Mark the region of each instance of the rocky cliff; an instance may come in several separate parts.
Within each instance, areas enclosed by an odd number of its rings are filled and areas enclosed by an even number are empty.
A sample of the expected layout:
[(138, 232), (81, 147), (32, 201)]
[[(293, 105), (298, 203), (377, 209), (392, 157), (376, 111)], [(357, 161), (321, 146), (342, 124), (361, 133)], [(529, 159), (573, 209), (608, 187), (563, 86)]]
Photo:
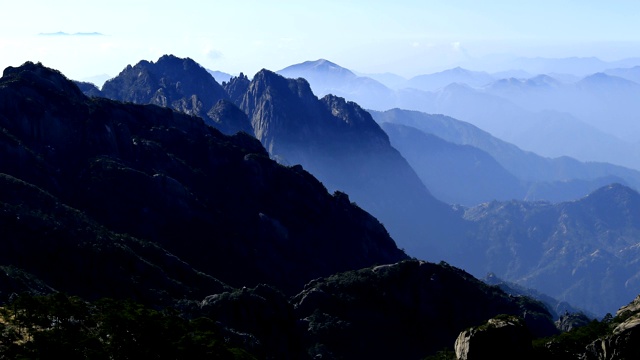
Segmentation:
[(531, 336), (523, 321), (517, 317), (502, 315), (491, 319), (484, 325), (468, 329), (461, 332), (455, 342), (455, 352), (457, 360), (492, 359), (531, 359)]
[[(227, 93), (208, 71), (191, 59), (187, 58), (179, 58), (172, 55), (164, 55), (157, 62), (141, 61), (133, 66), (129, 65), (116, 77), (107, 81), (103, 86), (100, 95), (115, 100), (140, 104), (152, 104), (170, 108), (187, 114), (201, 117), (209, 125), (217, 128), (227, 134), (233, 134), (239, 131), (251, 132), (245, 118), (232, 117), (227, 120), (232, 121), (221, 125), (219, 117), (214, 117), (220, 110), (215, 108), (219, 100), (229, 99)], [(94, 95), (93, 89), (88, 89), (88, 95)]]

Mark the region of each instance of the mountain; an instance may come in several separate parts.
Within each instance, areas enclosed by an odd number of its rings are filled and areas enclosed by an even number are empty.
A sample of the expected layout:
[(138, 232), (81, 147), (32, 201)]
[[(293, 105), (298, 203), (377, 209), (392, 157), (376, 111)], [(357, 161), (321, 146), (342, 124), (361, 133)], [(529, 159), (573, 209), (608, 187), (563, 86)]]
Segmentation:
[[(547, 273), (547, 293), (562, 300), (575, 298), (576, 305), (596, 313), (617, 307), (628, 295), (621, 283), (629, 279), (624, 270), (621, 277), (612, 276), (605, 279), (615, 285), (603, 296), (602, 286), (578, 275), (566, 280), (576, 266), (570, 259), (584, 259), (583, 248), (575, 245), (581, 241), (592, 243), (593, 252), (603, 247), (597, 242), (610, 234), (623, 233), (634, 227), (626, 223), (612, 223), (600, 233), (589, 226), (604, 214), (594, 214), (584, 220), (561, 225), (552, 233), (557, 241), (575, 244), (567, 248), (567, 260), (552, 251), (538, 263), (535, 256), (542, 256), (529, 247), (541, 232), (565, 221), (558, 211), (569, 203), (494, 202), (468, 209), (449, 206), (435, 199), (424, 186), (415, 172), (391, 144), (388, 137), (367, 112), (356, 104), (335, 96), (316, 97), (304, 79), (288, 79), (264, 69), (249, 80), (245, 75), (230, 79), (224, 87), (229, 97), (247, 117), (261, 144), (242, 132), (236, 135), (251, 152), (237, 154), (243, 164), (229, 163), (228, 167), (207, 170), (205, 159), (218, 158), (207, 150), (187, 151), (200, 142), (186, 139), (178, 141), (172, 136), (160, 137), (163, 133), (155, 130), (141, 138), (148, 149), (172, 147), (145, 159), (176, 159), (170, 169), (184, 169), (189, 176), (165, 173), (192, 193), (177, 203), (197, 204), (195, 214), (209, 214), (209, 206), (222, 206), (213, 218), (219, 220), (215, 226), (194, 216), (170, 216), (161, 211), (152, 212), (154, 222), (145, 218), (148, 200), (156, 197), (146, 192), (155, 188), (141, 174), (156, 174), (168, 166), (150, 162), (151, 169), (132, 167), (133, 159), (116, 162), (100, 162), (82, 175), (96, 182), (91, 189), (99, 189), (89, 194), (75, 190), (82, 206), (73, 203), (69, 206), (92, 209), (91, 218), (101, 214), (112, 223), (104, 225), (143, 239), (165, 239), (159, 244), (195, 268), (217, 277), (223, 268), (233, 265), (221, 280), (232, 286), (257, 283), (246, 280), (280, 284), (278, 275), (293, 271), (287, 259), (299, 259), (310, 267), (288, 283), (277, 286), (290, 294), (318, 269), (337, 269), (324, 263), (325, 255), (319, 250), (316, 258), (306, 247), (290, 252), (274, 251), (272, 244), (289, 244), (281, 241), (284, 235), (313, 242), (338, 236), (306, 227), (307, 220), (286, 217), (285, 211), (292, 209), (290, 197), (305, 198), (287, 190), (300, 185), (288, 183), (285, 174), (292, 170), (312, 182), (312, 176), (292, 164), (300, 164), (321, 181), (310, 187), (319, 191), (337, 191), (325, 201), (369, 211), (385, 224), (400, 246), (406, 248), (410, 255), (426, 259), (444, 259), (480, 276), (492, 270), (500, 277), (526, 285), (540, 273)], [(198, 233), (218, 234), (219, 226), (230, 239), (226, 246), (241, 253), (242, 262), (233, 261), (229, 248), (213, 249), (214, 261), (203, 251), (187, 250), (178, 246), (177, 229), (190, 229), (189, 237), (208, 244)], [(145, 190), (135, 194), (104, 192), (112, 182), (98, 180), (120, 170), (133, 176), (117, 184), (135, 183), (138, 174)], [(539, 164), (551, 167), (558, 178), (568, 170), (598, 175), (607, 165), (594, 164), (584, 167), (578, 162), (565, 158)], [(320, 202), (306, 208), (301, 205), (291, 210), (299, 214), (315, 214), (315, 208), (333, 208), (312, 193), (307, 196)], [(327, 230), (338, 232), (348, 220), (330, 213), (319, 227), (330, 225)], [(614, 255), (603, 261), (612, 269), (634, 269), (625, 259)], [(468, 126), (446, 122), (437, 125), (453, 136), (461, 136), (455, 129), (473, 130)], [(104, 205), (105, 197), (114, 202), (127, 200), (133, 204), (129, 210)], [(345, 259), (335, 261), (355, 266), (376, 260), (350, 255), (351, 262)], [(590, 213), (588, 202), (578, 201), (574, 211), (576, 218), (581, 212)], [(511, 151), (514, 147), (487, 136), (482, 140)], [(355, 217), (365, 223), (378, 224), (363, 212)], [(355, 236), (365, 230), (353, 230), (351, 237), (358, 239), (374, 239), (373, 235)], [(395, 250), (389, 250), (378, 253), (383, 259), (391, 260)], [(36, 176), (39, 166), (27, 166), (29, 176)], [(354, 245), (356, 254), (374, 245)], [(166, 227), (162, 231), (150, 230), (156, 221)], [(259, 174), (258, 180), (247, 180), (242, 174)], [(214, 175), (225, 174), (231, 186)], [(524, 245), (512, 238), (524, 239), (535, 238)], [(375, 232), (385, 236), (386, 232), (376, 225)], [(522, 162), (523, 173), (533, 163)], [(197, 133), (208, 134), (214, 129), (204, 128)], [(267, 155), (279, 161), (280, 165), (267, 160)], [(72, 154), (91, 153), (83, 148)], [(586, 179), (597, 183), (600, 175)], [(265, 196), (257, 187), (275, 195)], [(256, 199), (267, 203), (251, 206)], [(547, 269), (544, 260), (556, 264)], [(278, 183), (280, 192), (269, 190)], [(264, 239), (256, 244), (247, 239)], [(96, 103), (108, 100), (91, 98)], [(562, 225), (572, 230), (563, 233)], [(615, 197), (614, 191), (603, 198)], [(554, 276), (559, 282), (548, 282)], [(277, 249), (290, 249), (283, 245)]]
[(367, 77), (377, 81), (391, 89), (396, 89), (404, 87), (407, 81), (407, 79), (399, 75), (391, 73), (379, 73), (373, 74), (354, 72), (357, 75), (363, 77)]
[[(313, 93), (308, 82), (303, 79), (288, 79), (267, 70), (262, 70), (254, 76), (240, 104), (240, 108), (248, 114), (257, 137), (273, 157), (286, 164), (300, 164), (320, 180), (328, 189), (347, 192), (352, 200), (382, 221), (399, 244), (411, 253), (414, 249), (429, 246), (430, 240), (446, 234), (451, 236), (451, 229), (461, 218), (449, 206), (434, 198), (424, 186), (414, 171), (396, 149), (391, 146), (388, 137), (370, 115), (355, 103), (330, 95), (318, 99)], [(429, 259), (439, 259), (438, 254), (434, 252)]]
[(390, 89), (378, 81), (366, 76), (358, 76), (353, 72), (336, 64), (324, 59), (314, 61), (308, 61), (303, 63), (292, 65), (276, 72), (286, 78), (303, 78), (309, 82), (315, 94), (321, 97), (330, 94), (345, 98), (355, 102), (365, 107), (382, 110), (392, 107), (395, 102), (394, 91)]
[[(360, 76), (327, 60), (318, 60), (290, 66), (278, 72), (292, 78), (302, 77), (308, 80), (317, 95), (334, 94), (356, 102), (365, 108), (380, 111), (396, 108), (446, 115), (472, 123), (493, 135), (527, 150), (549, 157), (569, 156), (579, 160), (605, 162), (640, 169), (638, 161), (640, 149), (635, 142), (638, 134), (636, 121), (638, 93), (632, 89), (626, 92), (618, 88), (611, 91), (595, 86), (595, 93), (579, 81), (571, 79), (567, 83), (567, 76), (552, 71), (566, 70), (562, 66), (549, 67), (549, 71), (531, 72), (537, 75), (532, 78), (520, 79), (511, 78), (497, 79), (487, 73), (456, 68), (433, 74), (418, 76), (401, 85), (391, 88), (369, 78)], [(596, 59), (564, 59), (557, 62), (567, 64), (595, 62), (602, 63)], [(599, 70), (601, 66), (590, 66)]]
[(425, 91), (435, 91), (454, 83), (465, 84), (474, 87), (480, 87), (495, 80), (492, 76), (485, 72), (467, 70), (460, 67), (455, 68), (436, 73), (416, 76), (408, 80), (405, 86)]
[[(259, 71), (250, 81), (243, 73), (224, 83), (225, 98), (243, 111), (235, 111), (232, 104), (222, 99), (206, 115), (206, 123), (228, 133), (242, 130), (255, 135), (275, 160), (288, 165), (300, 164), (320, 180), (331, 191), (337, 190), (348, 193), (352, 200), (380, 219), (404, 248), (423, 247), (425, 237), (448, 235), (447, 225), (460, 221), (460, 216), (445, 204), (432, 196), (406, 161), (390, 144), (387, 136), (363, 109), (356, 104), (334, 96), (325, 96), (321, 101), (315, 96), (305, 79), (288, 79), (267, 70)], [(164, 72), (157, 71), (154, 64), (144, 61), (132, 68), (146, 69), (149, 74), (164, 73), (172, 75), (160, 84), (190, 82), (181, 80), (182, 75), (194, 80), (198, 75), (211, 78), (203, 69), (192, 64), (192, 60), (165, 56), (159, 60)], [(140, 85), (131, 77), (135, 71), (128, 68), (108, 83), (111, 93), (135, 93)], [(325, 71), (332, 71), (339, 77), (356, 76), (326, 61), (319, 61), (302, 65)], [(168, 102), (157, 103), (151, 96), (139, 101), (168, 106)], [(189, 108), (174, 106), (174, 110), (194, 114)], [(195, 97), (204, 98), (207, 93), (198, 92)], [(440, 260), (435, 253), (433, 260)], [(165, 78), (153, 74), (154, 78)]]
[(207, 69), (207, 73), (208, 72), (213, 76), (217, 83), (221, 84), (224, 82), (228, 82), (233, 76), (230, 74), (221, 71), (211, 70)]
[[(635, 143), (635, 139), (640, 132), (637, 123), (637, 113), (639, 109), (636, 100), (640, 93), (640, 84), (623, 78), (600, 72), (589, 75), (573, 83), (566, 84), (546, 75), (539, 75), (533, 78), (523, 80), (509, 79), (499, 80), (485, 87), (485, 92), (502, 97), (530, 111), (538, 112), (555, 111), (568, 113), (602, 132), (612, 135), (631, 143)], [(637, 153), (638, 149), (627, 145), (627, 152), (632, 154)], [(623, 153), (619, 157), (624, 159), (630, 156)]]
[[(0, 116), (2, 160), (0, 170), (3, 174), (2, 208), (11, 210), (3, 215), (3, 265), (13, 265), (46, 281), (52, 288), (72, 292), (91, 292), (94, 287), (107, 286), (131, 271), (131, 280), (123, 281), (122, 292), (140, 291), (126, 284), (142, 283), (147, 276), (158, 284), (148, 291), (166, 291), (177, 298), (188, 295), (169, 291), (160, 281), (182, 284), (187, 288), (203, 284), (212, 276), (236, 287), (268, 283), (293, 294), (311, 279), (341, 271), (406, 259), (377, 219), (351, 203), (344, 193), (329, 194), (324, 186), (300, 166), (285, 167), (269, 159), (266, 151), (256, 139), (244, 133), (227, 136), (208, 126), (199, 118), (151, 105), (139, 105), (84, 95), (76, 85), (57, 72), (39, 64), (27, 63), (17, 68), (7, 68), (0, 82)], [(105, 283), (102, 279), (110, 267), (115, 278)], [(83, 283), (95, 283), (83, 291)], [(50, 256), (57, 261), (43, 260), (43, 256)], [(94, 264), (83, 259), (98, 259)]]
[[(368, 354), (370, 358), (386, 358), (393, 353), (423, 358), (451, 345), (456, 333), (501, 312), (522, 317), (533, 334), (545, 336), (555, 332), (549, 313), (538, 303), (523, 297), (512, 297), (451, 266), (407, 259), (377, 220), (352, 203), (344, 192), (329, 194), (323, 185), (299, 165), (289, 167), (274, 162), (257, 140), (242, 131), (230, 137), (205, 124), (203, 119), (158, 106), (127, 103), (84, 95), (78, 86), (59, 72), (32, 62), (5, 70), (0, 82), (0, 230), (1, 300), (12, 302), (0, 315), (2, 331), (1, 356), (59, 354), (81, 356), (174, 358), (176, 353), (241, 358), (350, 358)], [(337, 97), (311, 98), (307, 83), (263, 71), (253, 78), (243, 103), (248, 106), (262, 88), (270, 103), (282, 106), (288, 95), (301, 98), (286, 105), (334, 124), (323, 133), (331, 138), (354, 141), (349, 146), (397, 161), (397, 153), (389, 145), (386, 136), (364, 110)], [(254, 112), (250, 118), (266, 125), (255, 129), (279, 129)], [(282, 149), (278, 135), (270, 141), (273, 149)], [(219, 112), (223, 124), (234, 113)], [(25, 291), (52, 296), (13, 295)], [(256, 101), (257, 108), (268, 109), (267, 104)], [(355, 134), (369, 134), (362, 140)]]
[(540, 57), (530, 58), (522, 57), (509, 62), (510, 68), (520, 69), (534, 74), (559, 73), (574, 74), (572, 75), (583, 76), (601, 71), (611, 66), (611, 63), (599, 59), (595, 57), (579, 57), (557, 58), (544, 58)]
[(427, 188), (439, 199), (451, 204), (460, 204), (469, 206), (492, 200), (501, 200), (522, 199), (525, 195), (525, 188), (518, 179), (506, 170), (487, 153), (477, 148), (467, 145), (460, 145), (448, 142), (438, 137), (408, 126), (385, 122), (380, 125), (389, 136), (391, 143), (407, 160), (414, 169)]
[(486, 284), (499, 287), (503, 291), (508, 294), (514, 296), (525, 296), (543, 303), (553, 318), (556, 322), (563, 321), (569, 325), (568, 327), (572, 326), (570, 322), (570, 318), (562, 318), (568, 314), (580, 314), (588, 319), (593, 319), (597, 317), (589, 312), (587, 316), (584, 310), (574, 307), (570, 304), (564, 301), (561, 301), (540, 292), (534, 289), (524, 287), (515, 283), (503, 280), (499, 278), (493, 273), (490, 273), (482, 279)]
[(452, 84), (432, 93), (423, 93), (421, 101), (412, 100), (408, 103), (400, 103), (398, 107), (413, 110), (436, 114), (444, 114), (473, 124), (501, 139), (512, 143), (524, 149), (549, 157), (570, 156), (583, 161), (593, 161), (610, 162), (616, 164), (637, 167), (637, 157), (629, 144), (610, 134), (568, 113), (552, 109), (537, 111), (529, 111), (506, 99), (471, 87), (459, 84)]
[[(202, 117), (207, 124), (215, 127), (220, 123), (208, 115), (220, 100), (228, 100), (229, 98), (226, 92), (207, 70), (189, 58), (184, 59), (169, 55), (164, 55), (156, 62), (142, 61), (134, 66), (127, 66), (118, 76), (105, 82), (102, 88), (102, 96), (115, 100), (143, 104), (152, 104), (167, 107), (190, 115)], [(245, 131), (250, 128), (246, 119), (238, 118), (239, 124), (226, 124), (218, 130), (224, 130), (228, 134), (232, 134), (238, 131)]]
[(334, 359), (338, 353), (344, 358), (389, 359), (418, 359), (452, 347), (459, 332), (471, 326), (478, 325), (497, 314), (509, 314), (520, 317), (527, 325), (527, 331), (538, 337), (551, 335), (557, 332), (546, 309), (541, 304), (524, 297), (511, 297), (496, 288), (485, 285), (464, 272), (445, 263), (435, 264), (412, 260), (390, 265), (386, 265), (338, 274), (312, 282), (300, 293), (292, 299), (298, 318), (303, 319), (302, 327), (306, 330), (311, 356)]
[(626, 79), (640, 84), (640, 66), (636, 66), (629, 68), (616, 68), (604, 70), (603, 73), (609, 75)]
[[(370, 111), (376, 121), (382, 124), (391, 123), (410, 126), (454, 144), (469, 145), (488, 153), (509, 172), (521, 180), (530, 183), (538, 183), (533, 187), (529, 185), (527, 199), (560, 199), (560, 197), (545, 197), (556, 193), (560, 194), (569, 190), (566, 185), (570, 185), (573, 180), (585, 181), (593, 185), (585, 187), (589, 190), (581, 194), (585, 195), (603, 185), (601, 181), (608, 181), (616, 179), (623, 182), (636, 189), (640, 189), (640, 175), (638, 171), (605, 163), (585, 162), (580, 162), (569, 157), (547, 158), (520, 149), (516, 146), (499, 139), (471, 124), (443, 115), (436, 115), (397, 109), (382, 112)], [(545, 186), (549, 190), (542, 190)], [(558, 191), (552, 190), (557, 187)]]
[(640, 193), (618, 184), (613, 184), (595, 191), (582, 199), (557, 204), (514, 201), (486, 203), (466, 210), (464, 218), (475, 223), (477, 227), (468, 241), (467, 256), (475, 256), (475, 266), (466, 258), (451, 262), (455, 264), (464, 261), (472, 273), (493, 272), (506, 280), (515, 282), (523, 286), (535, 289), (600, 315), (619, 307), (635, 295), (640, 272), (636, 259), (639, 255), (637, 238), (640, 234)]

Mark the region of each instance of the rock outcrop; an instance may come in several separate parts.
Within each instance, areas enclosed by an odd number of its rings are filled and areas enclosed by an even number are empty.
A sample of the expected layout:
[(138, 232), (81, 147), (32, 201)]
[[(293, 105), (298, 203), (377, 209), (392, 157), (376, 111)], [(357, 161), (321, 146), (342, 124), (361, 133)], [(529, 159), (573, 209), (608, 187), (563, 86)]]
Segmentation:
[(629, 304), (619, 309), (616, 315), (616, 319), (626, 319), (613, 328), (612, 334), (602, 339), (598, 339), (588, 346), (585, 353), (581, 359), (584, 360), (611, 360), (634, 359), (640, 358), (640, 295)]
[(530, 359), (532, 347), (531, 342), (531, 336), (523, 321), (514, 316), (501, 316), (491, 319), (485, 324), (481, 326), (472, 328), (461, 332), (455, 342), (455, 351), (457, 360), (475, 360), (494, 359), (498, 360), (523, 359)]
[(333, 359), (338, 353), (342, 358), (397, 359), (419, 359), (446, 348), (450, 349), (459, 333), (466, 328), (483, 323), (488, 319), (501, 314), (509, 314), (526, 318), (520, 324), (526, 324), (538, 336), (549, 336), (555, 331), (550, 315), (542, 305), (523, 297), (511, 297), (495, 287), (488, 286), (463, 271), (443, 263), (439, 264), (410, 260), (391, 265), (385, 265), (339, 274), (310, 282), (303, 291), (292, 299), (298, 318), (304, 319), (303, 325), (307, 332), (309, 355)]
[[(216, 117), (220, 110), (216, 106), (219, 100), (228, 100), (229, 96), (222, 86), (218, 84), (209, 72), (190, 58), (179, 58), (172, 55), (163, 55), (157, 62), (141, 61), (133, 66), (129, 65), (116, 77), (107, 81), (103, 86), (100, 95), (115, 100), (140, 104), (152, 104), (170, 108), (191, 115), (200, 117), (209, 125), (217, 128), (227, 134), (233, 134), (239, 131), (244, 131), (250, 133), (245, 119), (234, 117), (228, 118), (222, 123), (220, 117)], [(94, 95), (93, 89), (88, 88), (87, 95)]]

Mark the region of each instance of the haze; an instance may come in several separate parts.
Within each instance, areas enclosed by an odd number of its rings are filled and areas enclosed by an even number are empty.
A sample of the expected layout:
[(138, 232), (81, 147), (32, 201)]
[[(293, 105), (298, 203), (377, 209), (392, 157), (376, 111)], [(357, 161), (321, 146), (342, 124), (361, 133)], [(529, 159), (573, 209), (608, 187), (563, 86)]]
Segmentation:
[[(251, 75), (262, 68), (276, 69), (307, 60), (326, 58), (348, 68), (367, 73), (391, 72), (407, 77), (446, 69), (459, 65), (476, 70), (497, 71), (497, 60), (514, 57), (596, 57), (608, 61), (637, 56), (640, 52), (640, 3), (633, 1), (530, 1), (526, 2), (500, 1), (361, 1), (226, 1), (204, 2), (190, 0), (177, 3), (173, 1), (41, 1), (3, 3), (3, 20), (0, 26), (0, 67), (17, 66), (28, 60), (41, 62), (77, 79), (103, 74), (115, 76), (127, 65), (146, 59), (153, 60), (166, 53), (192, 58), (207, 68), (236, 74), (242, 71)], [(69, 35), (44, 36), (58, 31)], [(103, 35), (75, 35), (79, 33), (98, 33)]]

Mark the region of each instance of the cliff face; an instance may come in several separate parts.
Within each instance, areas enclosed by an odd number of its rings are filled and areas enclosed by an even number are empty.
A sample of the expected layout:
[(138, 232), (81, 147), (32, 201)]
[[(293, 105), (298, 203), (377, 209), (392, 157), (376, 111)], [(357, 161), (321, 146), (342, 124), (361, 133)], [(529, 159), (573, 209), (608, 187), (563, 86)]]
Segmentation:
[(456, 229), (462, 229), (463, 222), (454, 211), (431, 195), (406, 161), (390, 144), (387, 136), (366, 111), (356, 104), (331, 95), (319, 99), (312, 93), (308, 83), (303, 79), (287, 79), (269, 71), (263, 70), (254, 76), (239, 106), (248, 114), (256, 136), (269, 152), (272, 157), (285, 164), (301, 164), (321, 181), (328, 189), (344, 191), (357, 203), (382, 221), (397, 241), (411, 252), (416, 248), (432, 246), (431, 256), (440, 260), (436, 243), (441, 235), (455, 236)]
[[(406, 255), (398, 249), (381, 224), (370, 215), (351, 203), (344, 194), (330, 195), (322, 184), (299, 166), (289, 168), (269, 160), (267, 152), (254, 137), (241, 133), (229, 137), (206, 125), (201, 119), (151, 105), (125, 104), (101, 98), (88, 98), (71, 82), (59, 73), (38, 64), (28, 63), (18, 68), (8, 68), (0, 82), (0, 156), (0, 172), (34, 185), (111, 231), (128, 234), (159, 245), (195, 268), (235, 286), (251, 286), (265, 282), (292, 293), (311, 279), (336, 272), (404, 259)], [(21, 248), (24, 257), (29, 250)]]
[(589, 360), (604, 360), (627, 359), (633, 359), (640, 358), (640, 318), (640, 295), (629, 304), (619, 309), (616, 314), (616, 319), (624, 319), (613, 328), (612, 333), (606, 337), (596, 340), (587, 347), (582, 359)]
[(456, 358), (460, 360), (505, 359), (532, 359), (531, 352), (532, 348), (531, 341), (531, 336), (523, 321), (516, 317), (512, 316), (500, 316), (489, 320), (486, 324), (466, 330), (460, 333), (455, 342), (455, 348)]

